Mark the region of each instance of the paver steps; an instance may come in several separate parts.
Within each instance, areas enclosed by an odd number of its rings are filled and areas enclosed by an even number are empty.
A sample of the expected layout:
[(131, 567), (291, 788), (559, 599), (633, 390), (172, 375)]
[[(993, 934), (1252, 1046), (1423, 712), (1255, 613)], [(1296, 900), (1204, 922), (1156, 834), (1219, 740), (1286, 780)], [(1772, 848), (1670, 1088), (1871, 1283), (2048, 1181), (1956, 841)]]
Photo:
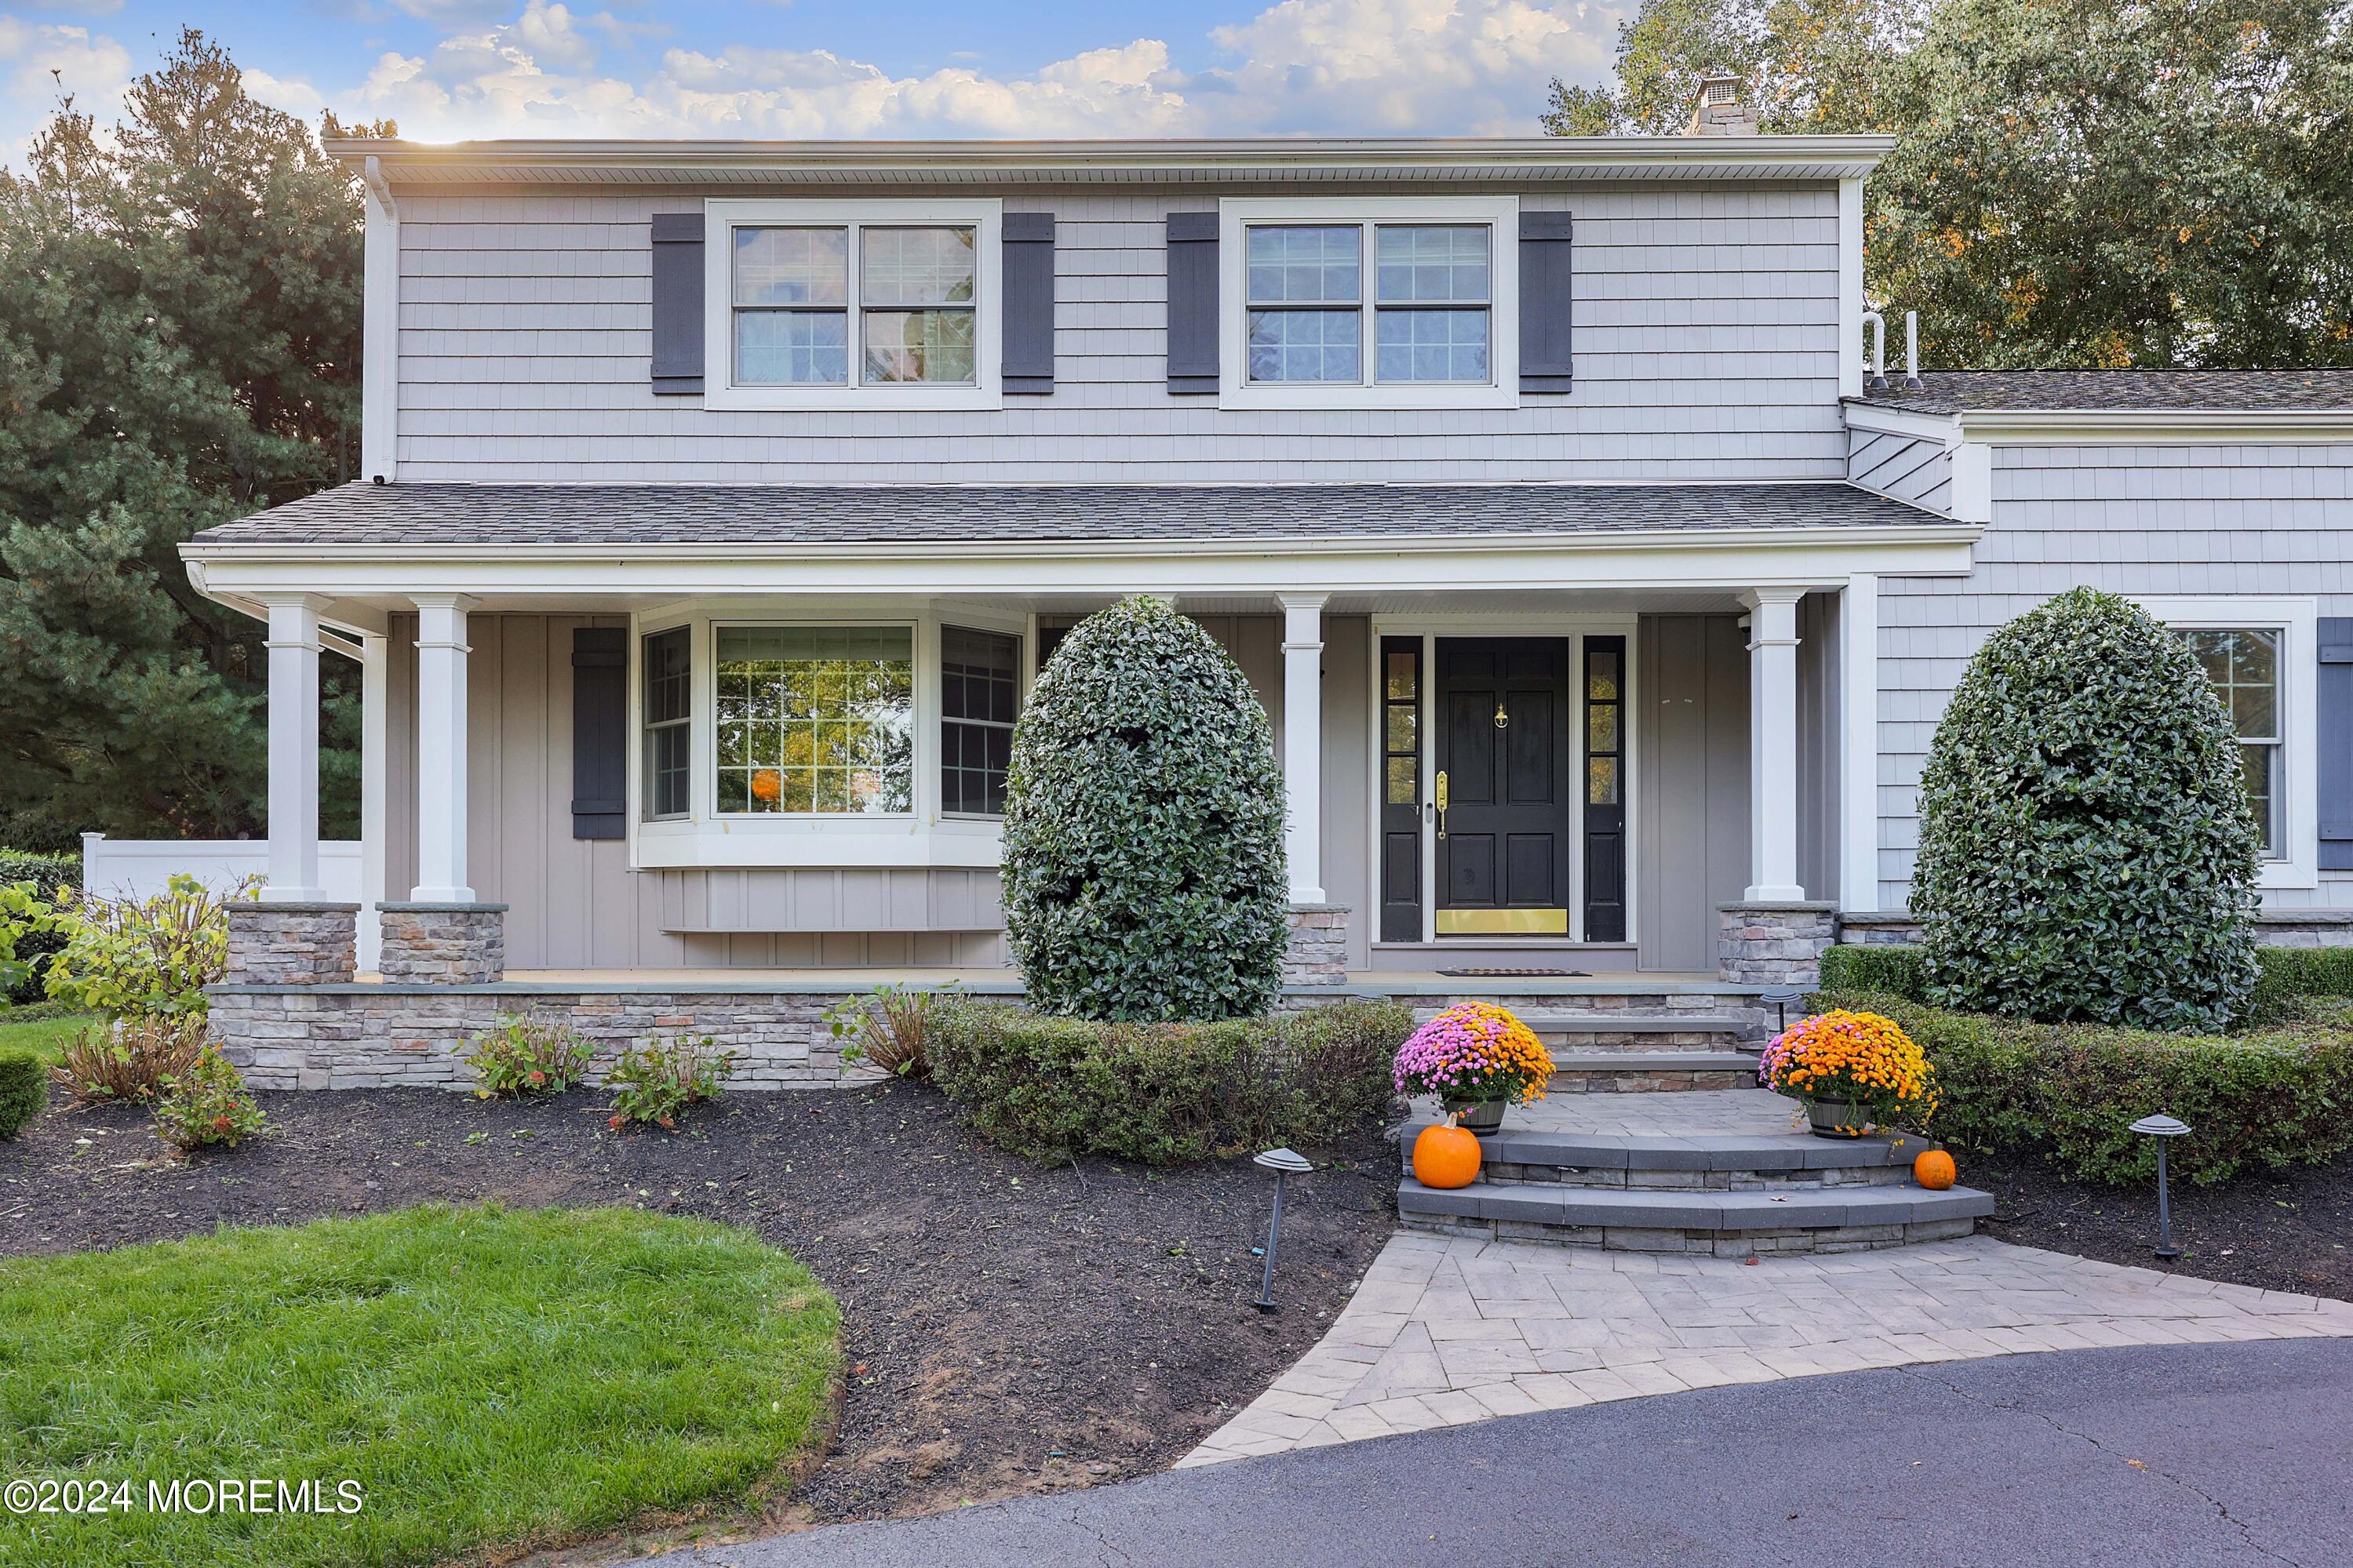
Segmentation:
[(1481, 1177), (1466, 1189), (1425, 1188), (1410, 1175), (1411, 1142), (1433, 1113), (1418, 1116), (1403, 1129), (1400, 1220), (1411, 1227), (1500, 1238), (1592, 1245), (1614, 1249), (1740, 1256), (1774, 1252), (1859, 1250), (1964, 1236), (1995, 1208), (1991, 1194), (1963, 1187), (1931, 1193), (1913, 1182), (1911, 1161), (1934, 1143), (1915, 1137), (1818, 1138), (1809, 1132), (1797, 1103), (1752, 1087), (1660, 1095), (1561, 1096), (1514, 1110), (1503, 1131), (1483, 1137)]
[(1651, 1092), (1703, 1089), (1734, 1089), (1755, 1086), (1757, 1057), (1736, 1050), (1590, 1050), (1552, 1051), (1556, 1070), (1547, 1090), (1556, 1093), (1605, 1092)]
[[(1640, 1013), (1607, 1008), (1543, 1011), (1522, 1007), (1513, 1012), (1553, 1052), (1585, 1050), (1728, 1049), (1738, 1041), (1757, 1036), (1760, 1026), (1755, 1018), (1736, 1014)], [(1428, 1007), (1416, 1010), (1416, 1023), (1429, 1021), (1440, 1009)]]

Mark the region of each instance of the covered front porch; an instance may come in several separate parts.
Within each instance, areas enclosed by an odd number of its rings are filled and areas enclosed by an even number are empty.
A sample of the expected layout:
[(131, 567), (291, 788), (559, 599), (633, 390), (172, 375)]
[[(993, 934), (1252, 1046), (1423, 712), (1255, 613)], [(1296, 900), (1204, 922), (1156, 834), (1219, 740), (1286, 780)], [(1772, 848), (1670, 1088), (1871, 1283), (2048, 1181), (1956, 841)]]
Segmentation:
[[(1131, 593), (1166, 597), (1231, 652), (1268, 713), (1284, 781), (1293, 995), (1525, 996), (1539, 1009), (1699, 1007), (1807, 973), (1838, 908), (1877, 906), (1878, 579), (1966, 573), (1974, 530), (1838, 484), (1706, 487), (1086, 487), (902, 492), (476, 486), (349, 487), (203, 535), (185, 550), (197, 585), (269, 621), (271, 769), (268, 881), (227, 988), (267, 1014), (257, 1039), (316, 1032), (296, 1016), (348, 992), (357, 1037), (446, 1057), (452, 1033), (493, 1005), (565, 1007), (617, 1027), (701, 1027), (705, 1017), (819, 1065), (818, 1004), (894, 976), (1014, 990), (997, 887), (1007, 762), (1020, 707), (1070, 626)], [(317, 694), (321, 656), (354, 658), (364, 668), (364, 826), (358, 908), (326, 900), (319, 874)]]

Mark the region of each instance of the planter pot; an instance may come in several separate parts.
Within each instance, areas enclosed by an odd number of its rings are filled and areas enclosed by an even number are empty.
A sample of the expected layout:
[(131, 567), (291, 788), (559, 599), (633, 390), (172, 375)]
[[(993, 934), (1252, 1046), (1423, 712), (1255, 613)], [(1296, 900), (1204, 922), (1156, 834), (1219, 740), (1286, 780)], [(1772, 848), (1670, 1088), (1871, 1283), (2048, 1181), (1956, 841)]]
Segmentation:
[(1459, 1125), (1477, 1134), (1490, 1134), (1499, 1131), (1508, 1102), (1503, 1099), (1477, 1102), (1461, 1101), (1444, 1102), (1443, 1110), (1457, 1116)]
[(1808, 1113), (1814, 1135), (1829, 1138), (1852, 1138), (1861, 1136), (1870, 1131), (1872, 1126), (1869, 1108), (1852, 1101), (1829, 1100), (1814, 1100), (1808, 1102)]

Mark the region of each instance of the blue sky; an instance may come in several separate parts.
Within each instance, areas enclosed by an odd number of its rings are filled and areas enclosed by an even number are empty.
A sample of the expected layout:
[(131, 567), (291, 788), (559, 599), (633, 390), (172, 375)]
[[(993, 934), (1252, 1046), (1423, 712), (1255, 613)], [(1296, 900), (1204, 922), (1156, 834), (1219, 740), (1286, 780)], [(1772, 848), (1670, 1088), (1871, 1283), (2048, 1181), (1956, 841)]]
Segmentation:
[(228, 45), (258, 95), (311, 120), (327, 106), (347, 119), (396, 118), (405, 135), (437, 140), (487, 136), (995, 137), (1116, 135), (1534, 133), (1550, 77), (1597, 82), (1607, 74), (1617, 25), (1632, 0), (1201, 0), (1184, 5), (1119, 0), (1035, 0), (1014, 5), (965, 0), (311, 0), (308, 4), (223, 0), (0, 0), (0, 158), (14, 159), (63, 87), (109, 120), (129, 79), (151, 65), (183, 25), (195, 25)]

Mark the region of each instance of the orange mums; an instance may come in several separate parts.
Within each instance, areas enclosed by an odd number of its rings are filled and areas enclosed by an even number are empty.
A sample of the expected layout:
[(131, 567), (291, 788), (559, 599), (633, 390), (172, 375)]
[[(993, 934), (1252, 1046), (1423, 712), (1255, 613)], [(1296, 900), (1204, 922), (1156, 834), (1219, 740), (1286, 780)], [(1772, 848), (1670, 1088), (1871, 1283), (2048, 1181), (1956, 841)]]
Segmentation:
[(1838, 1009), (1803, 1019), (1769, 1043), (1759, 1064), (1758, 1079), (1765, 1087), (1805, 1100), (1850, 1101), (1870, 1107), (1883, 1123), (1904, 1120), (1923, 1125), (1938, 1104), (1934, 1071), (1919, 1047), (1894, 1020), (1880, 1015)]

